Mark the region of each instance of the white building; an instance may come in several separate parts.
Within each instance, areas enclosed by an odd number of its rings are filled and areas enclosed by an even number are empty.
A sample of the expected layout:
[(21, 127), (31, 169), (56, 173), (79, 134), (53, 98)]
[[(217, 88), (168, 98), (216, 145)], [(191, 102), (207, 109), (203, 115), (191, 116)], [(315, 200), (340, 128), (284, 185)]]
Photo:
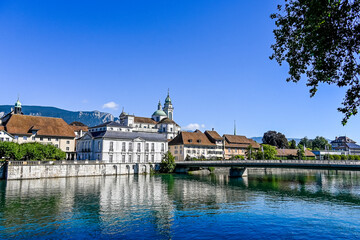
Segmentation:
[(123, 126), (131, 127), (133, 132), (139, 132), (160, 133), (164, 133), (168, 139), (173, 139), (178, 135), (181, 130), (180, 126), (173, 120), (173, 111), (174, 109), (168, 92), (167, 98), (166, 96), (164, 107), (162, 108), (160, 100), (158, 104), (158, 109), (153, 113), (151, 118), (143, 117), (139, 117), (132, 115), (126, 114), (123, 110), (119, 117), (120, 119), (119, 123)]
[(115, 122), (109, 122), (104, 124), (89, 128), (89, 132), (77, 141), (77, 160), (100, 160), (111, 163), (160, 163), (163, 155), (168, 149), (168, 147), (166, 135), (156, 132), (152, 132), (136, 131), (136, 128), (125, 126)]
[(0, 142), (4, 141), (11, 142), (14, 140), (14, 137), (10, 134), (6, 132), (7, 131), (1, 129), (1, 125), (0, 128)]
[(223, 143), (222, 139), (219, 134), (215, 131), (207, 131), (203, 133), (199, 130), (192, 132), (182, 132), (169, 142), (169, 150), (175, 158), (176, 161), (182, 161), (188, 158), (222, 159), (223, 157)]

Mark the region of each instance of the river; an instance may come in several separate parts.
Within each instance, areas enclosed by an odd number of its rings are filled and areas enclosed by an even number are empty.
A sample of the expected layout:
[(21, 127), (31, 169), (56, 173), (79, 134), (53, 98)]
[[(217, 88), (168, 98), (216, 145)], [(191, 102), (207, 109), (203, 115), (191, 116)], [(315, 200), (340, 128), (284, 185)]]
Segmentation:
[(277, 170), (250, 169), (248, 178), (229, 178), (225, 171), (209, 175), (142, 175), (46, 179), (14, 181), (0, 181), (0, 239), (215, 239), (360, 239), (360, 172), (295, 170)]

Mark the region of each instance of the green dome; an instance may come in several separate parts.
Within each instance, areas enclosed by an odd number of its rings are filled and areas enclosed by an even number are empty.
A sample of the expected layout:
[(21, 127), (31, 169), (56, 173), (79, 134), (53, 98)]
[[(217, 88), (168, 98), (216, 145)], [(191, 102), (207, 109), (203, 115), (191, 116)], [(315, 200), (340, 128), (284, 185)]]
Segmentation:
[(15, 107), (21, 107), (21, 104), (19, 100), (17, 100), (16, 104), (15, 102)]
[(154, 116), (167, 116), (167, 114), (162, 110), (158, 110), (154, 112), (153, 115)]

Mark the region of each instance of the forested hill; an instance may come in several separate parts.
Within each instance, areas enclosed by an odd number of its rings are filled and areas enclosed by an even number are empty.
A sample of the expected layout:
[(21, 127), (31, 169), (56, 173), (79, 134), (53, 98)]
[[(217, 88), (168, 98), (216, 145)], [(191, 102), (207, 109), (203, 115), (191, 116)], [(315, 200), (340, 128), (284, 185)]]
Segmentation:
[[(34, 106), (22, 106), (22, 110), (25, 115), (41, 116), (48, 117), (52, 117), (63, 118), (68, 124), (74, 121), (78, 121), (83, 123), (89, 126), (93, 126), (107, 122), (117, 120), (112, 114), (103, 112), (95, 111), (70, 111), (54, 107)], [(0, 105), (0, 117), (10, 112), (14, 105)]]

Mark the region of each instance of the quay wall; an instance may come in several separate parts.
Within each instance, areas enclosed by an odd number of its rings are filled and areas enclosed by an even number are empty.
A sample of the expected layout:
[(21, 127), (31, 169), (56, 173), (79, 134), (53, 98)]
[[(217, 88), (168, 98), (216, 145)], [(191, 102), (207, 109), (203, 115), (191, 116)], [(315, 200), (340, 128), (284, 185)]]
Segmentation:
[(143, 174), (150, 173), (152, 169), (156, 171), (159, 167), (159, 164), (153, 163), (103, 163), (100, 161), (81, 161), (73, 162), (75, 161), (49, 162), (45, 163), (36, 161), (35, 162), (29, 161), (25, 162), (8, 162), (5, 175), (7, 180), (37, 179), (44, 178), (52, 178), (73, 177), (96, 176), (118, 175), (127, 174)]

